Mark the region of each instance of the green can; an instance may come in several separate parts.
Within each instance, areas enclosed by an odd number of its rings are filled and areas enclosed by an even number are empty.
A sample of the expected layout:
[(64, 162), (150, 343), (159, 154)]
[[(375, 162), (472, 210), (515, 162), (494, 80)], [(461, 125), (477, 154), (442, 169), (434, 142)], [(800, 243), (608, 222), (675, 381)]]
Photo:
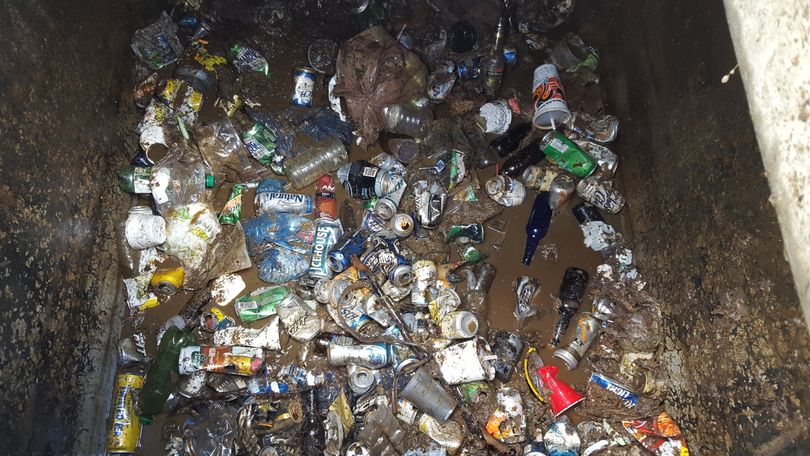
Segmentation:
[(461, 396), (464, 404), (476, 404), (484, 396), (488, 395), (489, 388), (488, 384), (482, 381), (477, 381), (475, 382), (464, 383), (457, 386), (457, 390)]
[(481, 252), (471, 245), (467, 245), (466, 247), (461, 248), (459, 252), (464, 262), (468, 264), (472, 264), (477, 263), (481, 261), (486, 258), (486, 254)]
[(549, 160), (561, 168), (581, 178), (586, 177), (593, 173), (597, 166), (596, 160), (579, 147), (579, 146), (560, 132), (554, 130), (545, 135), (541, 143), (542, 151)]
[(235, 184), (232, 188), (228, 202), (225, 205), (219, 217), (219, 221), (221, 224), (234, 225), (239, 222), (241, 216), (242, 200), (242, 196), (244, 192), (245, 186), (244, 184)]
[(234, 308), (238, 316), (244, 323), (248, 323), (276, 315), (276, 306), (292, 292), (287, 286), (274, 286), (260, 288), (240, 298), (234, 304)]

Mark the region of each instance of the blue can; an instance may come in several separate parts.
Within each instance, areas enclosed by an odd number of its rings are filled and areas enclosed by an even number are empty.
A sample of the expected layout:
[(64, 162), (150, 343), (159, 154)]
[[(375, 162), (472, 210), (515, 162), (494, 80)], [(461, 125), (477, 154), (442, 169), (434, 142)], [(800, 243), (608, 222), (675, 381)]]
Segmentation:
[(293, 105), (308, 107), (312, 107), (312, 102), (315, 83), (316, 72), (312, 68), (301, 67), (295, 69), (294, 76), (293, 87), (291, 101)]
[(475, 57), (466, 58), (457, 64), (457, 70), (459, 78), (465, 80), (470, 80), (478, 78), (480, 76), (482, 69), (482, 56), (477, 56)]
[(360, 256), (364, 250), (366, 237), (361, 231), (357, 231), (340, 241), (328, 255), (328, 262), (329, 268), (338, 273), (344, 271), (351, 263), (352, 256)]
[(631, 408), (637, 405), (639, 400), (638, 395), (625, 386), (615, 380), (612, 379), (599, 373), (591, 373), (590, 381), (607, 390), (615, 394), (621, 398), (627, 408)]
[(316, 279), (328, 279), (332, 277), (333, 272), (329, 266), (327, 260), (328, 253), (331, 248), (343, 234), (341, 223), (337, 220), (327, 219), (325, 218), (318, 221), (316, 228), (308, 273), (309, 277)]
[(517, 54), (517, 50), (515, 46), (511, 45), (506, 45), (503, 49), (503, 53), (504, 61), (507, 66), (514, 66), (517, 62), (518, 55)]

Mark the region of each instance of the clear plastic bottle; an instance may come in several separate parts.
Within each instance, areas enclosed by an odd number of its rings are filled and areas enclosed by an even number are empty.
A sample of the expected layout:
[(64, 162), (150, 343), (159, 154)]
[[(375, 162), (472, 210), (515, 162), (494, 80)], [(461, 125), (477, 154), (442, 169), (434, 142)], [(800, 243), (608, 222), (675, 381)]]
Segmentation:
[(390, 105), (383, 108), (383, 113), (385, 120), (387, 129), (392, 132), (401, 134), (417, 138), (424, 138), (429, 133), (433, 118), (432, 112), (427, 108), (422, 108), (410, 103), (404, 103), (402, 104)]
[(314, 182), (322, 175), (336, 170), (348, 161), (348, 153), (343, 143), (335, 137), (330, 137), (325, 140), (312, 144), (298, 155), (286, 159), (284, 165), (285, 173), (296, 188), (301, 189)]

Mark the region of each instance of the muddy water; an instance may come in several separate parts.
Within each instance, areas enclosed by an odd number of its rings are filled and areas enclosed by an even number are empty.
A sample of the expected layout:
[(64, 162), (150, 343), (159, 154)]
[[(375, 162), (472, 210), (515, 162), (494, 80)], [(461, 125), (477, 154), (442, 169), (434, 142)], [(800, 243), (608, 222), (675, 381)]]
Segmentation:
[[(581, 232), (569, 209), (579, 201), (576, 197), (560, 209), (553, 220), (549, 233), (542, 242), (530, 267), (521, 264), (525, 238), (525, 225), (536, 193), (529, 190), (522, 206), (507, 209), (494, 219), (506, 222), (506, 233), (503, 237), (488, 229), (485, 242), (479, 249), (488, 255), (487, 261), (496, 266), (496, 277), (489, 295), (489, 309), (488, 318), (490, 328), (518, 331), (530, 345), (539, 349), (544, 362), (560, 367), (560, 378), (576, 386), (584, 384), (590, 372), (583, 366), (569, 373), (562, 362), (552, 357), (553, 347), (548, 346), (556, 317), (556, 297), (564, 271), (572, 265), (581, 268), (593, 275), (601, 257), (583, 245)], [(306, 64), (305, 44), (318, 37), (295, 29), (291, 38), (283, 43), (272, 42), (262, 50), (273, 68), (273, 76), (267, 90), (261, 97), (262, 109), (268, 111), (282, 110), (288, 106), (294, 68)], [(514, 316), (515, 296), (512, 283), (520, 274), (538, 278), (542, 287), (536, 301), (537, 315), (526, 320), (519, 326)], [(176, 314), (191, 296), (189, 291), (177, 295), (159, 307), (147, 310), (139, 329), (147, 336), (147, 349), (150, 354), (156, 353), (155, 333), (166, 319)], [(164, 445), (161, 430), (166, 423), (181, 424), (184, 418), (159, 416), (153, 424), (144, 428), (142, 439), (142, 454), (162, 454)], [(529, 92), (533, 63), (530, 59), (508, 73), (502, 93), (508, 94)], [(286, 361), (295, 361), (299, 354), (300, 346), (293, 344), (283, 354), (271, 355), (267, 360), (268, 367), (279, 366)], [(240, 272), (247, 286), (245, 292), (267, 285), (258, 279), (255, 267)], [(327, 105), (326, 86), (327, 78), (321, 75), (318, 79), (314, 105), (319, 106)], [(352, 144), (349, 160), (368, 159), (381, 151), (377, 144), (364, 152)], [(243, 221), (253, 216), (253, 202), (254, 190), (249, 190), (243, 198)], [(230, 183), (216, 191), (214, 207), (222, 207), (229, 192)], [(516, 372), (510, 383), (526, 391), (522, 375)], [(495, 167), (478, 172), (481, 183), (495, 174)], [(201, 118), (220, 116), (220, 112), (209, 105)], [(239, 322), (231, 304), (219, 309)], [(307, 367), (325, 367), (323, 360), (310, 358)], [(591, 297), (587, 295), (581, 307), (585, 311), (590, 308)], [(338, 188), (338, 204), (347, 196), (342, 188)], [(570, 328), (562, 343), (569, 341), (574, 329)], [(301, 193), (314, 194), (314, 186), (310, 186)], [(458, 253), (452, 248), (451, 262), (458, 259)], [(484, 407), (479, 418), (491, 412), (491, 408)], [(262, 327), (267, 321), (259, 321), (248, 326)], [(125, 326), (125, 335), (132, 334), (131, 324)], [(524, 401), (534, 400), (529, 395), (524, 394)], [(244, 119), (234, 119), (235, 124), (243, 123)], [(544, 249), (553, 254), (543, 255)]]

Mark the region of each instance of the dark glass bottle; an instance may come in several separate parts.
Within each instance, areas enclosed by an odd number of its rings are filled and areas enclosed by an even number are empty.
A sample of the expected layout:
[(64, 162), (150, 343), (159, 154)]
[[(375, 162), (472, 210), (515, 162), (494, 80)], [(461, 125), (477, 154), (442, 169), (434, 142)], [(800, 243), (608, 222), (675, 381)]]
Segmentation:
[(304, 418), (301, 430), (302, 434), (302, 442), (303, 454), (310, 455), (322, 454), (325, 447), (325, 430), (323, 422), (318, 413), (316, 397), (317, 393), (317, 388), (310, 388), (309, 390), (302, 392), (302, 406)]
[(527, 146), (505, 161), (502, 166), (499, 173), (505, 175), (512, 177), (518, 177), (522, 175), (526, 168), (536, 164), (543, 160), (545, 156), (540, 150), (539, 145), (539, 141), (533, 141)]
[(562, 337), (566, 331), (584, 296), (589, 277), (586, 271), (575, 267), (570, 267), (566, 269), (560, 288), (559, 297), (561, 304), (558, 310), (558, 318), (555, 326), (554, 335), (551, 341), (551, 345), (558, 345)]
[(145, 424), (150, 424), (156, 415), (162, 412), (167, 399), (174, 389), (174, 384), (172, 380), (172, 373), (177, 373), (181, 348), (195, 344), (191, 333), (173, 326), (164, 333), (160, 341), (157, 355), (150, 365), (144, 384), (138, 398), (139, 417), (141, 422)]
[(526, 235), (527, 233), (525, 248), (522, 262), (525, 266), (530, 264), (539, 243), (545, 236), (549, 229), (553, 212), (549, 205), (549, 192), (540, 192), (535, 199), (526, 227)]
[(532, 128), (531, 123), (524, 123), (511, 128), (507, 133), (502, 136), (491, 141), (489, 144), (490, 149), (497, 153), (501, 157), (505, 157), (516, 149), (524, 138), (528, 135)]

